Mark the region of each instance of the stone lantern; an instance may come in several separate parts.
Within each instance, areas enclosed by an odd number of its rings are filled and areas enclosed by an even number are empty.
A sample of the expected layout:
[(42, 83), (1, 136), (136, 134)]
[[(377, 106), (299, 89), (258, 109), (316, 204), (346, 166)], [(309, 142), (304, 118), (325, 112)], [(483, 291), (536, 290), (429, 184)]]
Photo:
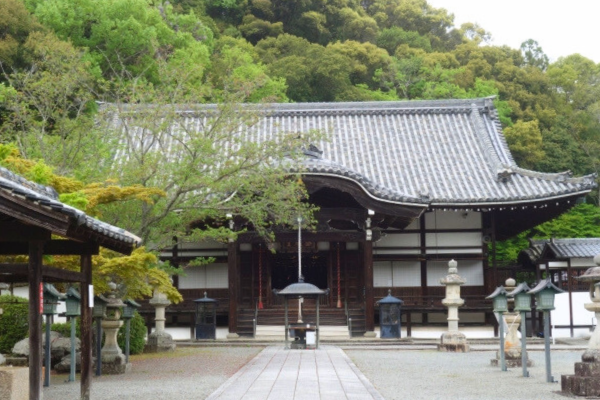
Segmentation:
[(105, 333), (105, 343), (101, 354), (102, 370), (107, 374), (124, 374), (131, 366), (126, 363), (124, 355), (118, 344), (117, 339), (118, 331), (123, 324), (121, 317), (122, 308), (124, 304), (121, 299), (116, 297), (116, 291), (117, 285), (112, 282), (109, 285), (111, 291), (107, 297), (106, 312), (106, 316), (102, 322), (102, 327)]
[(154, 296), (149, 300), (149, 304), (155, 308), (155, 330), (148, 336), (148, 340), (144, 350), (147, 352), (163, 352), (174, 351), (176, 347), (172, 337), (165, 329), (165, 308), (172, 303), (167, 298), (165, 294), (157, 290), (154, 290)]
[(578, 280), (589, 283), (589, 291), (591, 303), (583, 304), (588, 311), (595, 313), (596, 323), (596, 327), (589, 341), (588, 347), (582, 356), (582, 362), (575, 363), (575, 375), (562, 375), (561, 380), (562, 392), (580, 396), (600, 396), (600, 329), (597, 324), (600, 319), (600, 254), (593, 259), (597, 266), (589, 269)]
[(459, 320), (458, 313), (458, 308), (464, 304), (464, 300), (460, 298), (460, 286), (467, 282), (463, 278), (458, 275), (456, 260), (450, 260), (448, 264), (448, 275), (439, 282), (446, 287), (446, 297), (442, 300), (442, 304), (448, 308), (448, 331), (441, 336), (441, 342), (438, 346), (438, 351), (463, 352), (469, 352), (469, 345), (465, 335), (458, 331), (458, 324)]
[[(522, 367), (522, 350), (519, 344), (518, 329), (521, 323), (525, 326), (525, 318), (520, 314), (521, 309), (517, 310), (515, 306), (514, 311), (508, 310), (501, 315), (508, 329), (504, 342), (505, 361), (507, 367)], [(522, 295), (530, 299), (531, 297), (527, 292), (523, 292), (524, 289), (530, 290), (526, 284), (522, 284), (517, 287), (516, 282), (512, 277), (505, 281), (504, 287), (507, 292), (507, 305), (509, 309), (516, 301), (514, 295), (521, 294), (518, 299), (523, 300)], [(531, 361), (526, 361), (527, 366), (532, 366)], [(500, 319), (499, 323), (503, 321)]]

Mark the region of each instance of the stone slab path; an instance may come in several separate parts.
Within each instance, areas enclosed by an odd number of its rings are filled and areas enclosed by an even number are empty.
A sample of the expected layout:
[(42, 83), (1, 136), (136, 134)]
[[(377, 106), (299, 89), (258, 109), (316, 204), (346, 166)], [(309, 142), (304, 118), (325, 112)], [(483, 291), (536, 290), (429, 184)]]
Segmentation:
[(322, 346), (318, 349), (304, 350), (286, 350), (281, 346), (269, 346), (260, 353), (207, 398), (210, 400), (263, 400), (267, 399), (278, 400), (282, 399), (307, 400), (325, 399), (329, 400), (346, 399), (366, 400), (371, 399), (382, 400), (384, 399), (340, 348), (333, 346)]

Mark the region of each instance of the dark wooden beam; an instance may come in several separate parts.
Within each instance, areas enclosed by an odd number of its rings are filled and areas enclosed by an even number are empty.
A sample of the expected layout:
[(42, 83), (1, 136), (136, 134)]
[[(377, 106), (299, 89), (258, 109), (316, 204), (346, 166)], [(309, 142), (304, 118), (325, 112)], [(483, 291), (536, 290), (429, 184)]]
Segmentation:
[(365, 241), (363, 245), (363, 261), (364, 275), (365, 301), (365, 324), (367, 332), (374, 332), (374, 310), (375, 304), (374, 300), (373, 281), (374, 277), (373, 270), (373, 247), (371, 241)]
[(7, 241), (16, 242), (28, 242), (33, 240), (38, 241), (46, 241), (51, 239), (51, 233), (49, 230), (35, 226), (16, 222), (15, 220), (11, 222), (1, 222), (0, 239), (1, 242)]
[(239, 271), (238, 266), (238, 261), (237, 242), (233, 241), (228, 243), (228, 269), (229, 303), (229, 314), (228, 323), (229, 333), (237, 333), (237, 311), (239, 287), (238, 288), (239, 282), (238, 275)]
[[(99, 254), (99, 248), (98, 244), (89, 242), (80, 242), (69, 240), (50, 240), (45, 243), (43, 250), (43, 255), (81, 255), (90, 254), (95, 255)], [(0, 255), (28, 255), (28, 246), (27, 242), (6, 241), (0, 241)]]
[(2, 191), (0, 193), (0, 213), (17, 218), (21, 221), (50, 231), (57, 234), (62, 235), (66, 234), (69, 224), (69, 217), (53, 210), (49, 210), (41, 207), (37, 204), (17, 196), (13, 196)]
[[(90, 296), (89, 289), (92, 282), (92, 259), (91, 254), (87, 254), (80, 257), (82, 281), (80, 286), (81, 304), (81, 319), (80, 323), (81, 329), (81, 371), (80, 398), (83, 400), (90, 400), (92, 376), (92, 310), (90, 307)], [(101, 360), (96, 361), (101, 363)]]
[(85, 278), (81, 272), (67, 270), (59, 268), (48, 266), (43, 266), (42, 268), (43, 280), (46, 281), (48, 280), (46, 279), (58, 282), (84, 282)]
[(366, 209), (370, 209), (380, 214), (396, 216), (401, 218), (405, 224), (396, 223), (399, 226), (406, 227), (416, 218), (417, 218), (428, 208), (428, 204), (417, 204), (413, 205), (397, 204), (377, 200), (368, 195), (356, 182), (341, 178), (326, 176), (312, 175), (304, 174), (303, 181), (311, 194), (322, 188), (331, 188), (349, 194), (361, 205)]
[(40, 306), (41, 301), (40, 288), (42, 281), (42, 266), (43, 242), (39, 241), (29, 242), (29, 263), (28, 267), (29, 279), (29, 349), (30, 353), (29, 358), (29, 400), (38, 400), (42, 398), (42, 340), (41, 326), (42, 320)]
[[(365, 240), (365, 233), (360, 231), (337, 231), (321, 232), (315, 233), (302, 231), (302, 237), (303, 241), (319, 241), (342, 242), (361, 242)], [(247, 243), (260, 243), (264, 242), (264, 238), (253, 232), (239, 234), (239, 241)], [(297, 232), (293, 232), (280, 232), (276, 233), (276, 241), (284, 241), (297, 242)]]
[[(42, 275), (42, 282), (72, 282), (76, 283), (84, 281), (84, 275), (80, 272), (67, 270), (50, 266), (40, 266)], [(0, 281), (9, 282), (27, 282), (29, 274), (28, 264), (24, 263), (21, 264), (17, 263), (15, 264), (0, 264)]]

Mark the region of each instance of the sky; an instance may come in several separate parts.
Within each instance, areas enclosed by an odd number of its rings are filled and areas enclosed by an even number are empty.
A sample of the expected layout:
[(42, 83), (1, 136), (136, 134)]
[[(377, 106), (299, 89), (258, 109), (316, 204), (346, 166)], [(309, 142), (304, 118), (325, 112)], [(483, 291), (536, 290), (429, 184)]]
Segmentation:
[(500, 0), (496, 1), (476, 0), (426, 0), (434, 8), (444, 8), (455, 16), (455, 24), (458, 28), (464, 22), (475, 22), (492, 34), (492, 45), (507, 45), (516, 49), (520, 48), (521, 43), (531, 38), (537, 41), (552, 62), (563, 56), (578, 53), (592, 60), (596, 63), (600, 63), (600, 0)]

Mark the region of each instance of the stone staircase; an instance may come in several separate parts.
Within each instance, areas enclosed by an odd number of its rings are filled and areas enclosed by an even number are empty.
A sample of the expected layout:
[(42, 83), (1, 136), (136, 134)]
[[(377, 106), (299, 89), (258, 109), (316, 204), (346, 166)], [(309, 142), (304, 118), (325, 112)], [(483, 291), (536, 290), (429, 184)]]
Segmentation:
[[(364, 335), (365, 331), (365, 323), (364, 310), (359, 308), (349, 309), (348, 312), (351, 319), (351, 333), (350, 333), (344, 308), (322, 307), (319, 312), (320, 338), (343, 338), (358, 337)], [(284, 334), (285, 314), (285, 310), (283, 306), (271, 306), (273, 307), (258, 310), (256, 333), (256, 337), (266, 338), (276, 336), (283, 340)], [(251, 309), (240, 309), (238, 312), (238, 335), (245, 337), (252, 337), (255, 314), (255, 310)], [(316, 324), (316, 310), (314, 306), (303, 306), (302, 315), (304, 323)], [(291, 303), (288, 312), (289, 323), (296, 322), (298, 315), (297, 306)]]
[[(284, 324), (280, 325), (261, 325), (257, 326), (256, 336), (256, 340), (273, 341), (283, 341), (285, 338)], [(328, 325), (320, 325), (319, 334), (320, 340), (345, 340), (350, 338), (348, 327), (345, 325), (336, 326)]]

